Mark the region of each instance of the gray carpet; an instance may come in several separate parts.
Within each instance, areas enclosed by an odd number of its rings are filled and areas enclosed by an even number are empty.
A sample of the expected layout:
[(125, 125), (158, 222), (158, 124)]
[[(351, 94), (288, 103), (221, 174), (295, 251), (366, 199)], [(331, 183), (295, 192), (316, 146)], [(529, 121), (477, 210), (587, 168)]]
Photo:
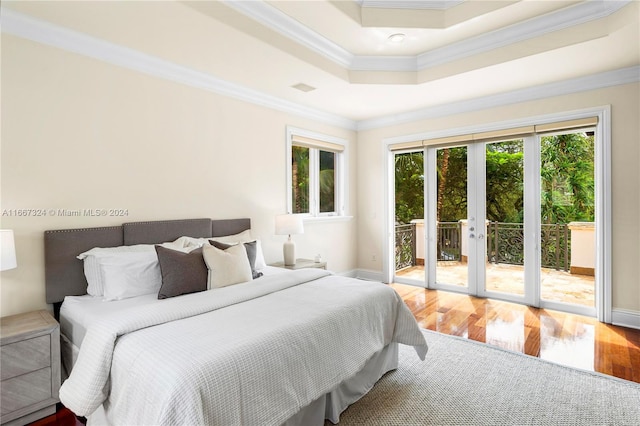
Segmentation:
[(400, 345), (400, 368), (385, 375), (365, 397), (351, 406), (342, 415), (338, 426), (359, 425), (602, 425), (640, 425), (640, 384), (622, 380), (596, 373), (582, 371), (540, 360), (536, 358), (496, 348), (488, 345), (424, 330), (430, 348), (425, 361), (421, 362), (411, 347)]

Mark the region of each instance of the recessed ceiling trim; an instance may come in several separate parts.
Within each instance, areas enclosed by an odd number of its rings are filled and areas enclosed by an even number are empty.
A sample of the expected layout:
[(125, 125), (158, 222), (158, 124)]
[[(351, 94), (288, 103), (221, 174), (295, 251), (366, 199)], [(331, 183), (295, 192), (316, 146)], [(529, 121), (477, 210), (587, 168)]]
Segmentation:
[(128, 48), (108, 42), (13, 11), (4, 7), (0, 7), (2, 18), (1, 32), (23, 38), (150, 75), (223, 95), (349, 130), (361, 131), (401, 124), (414, 121), (458, 114), (490, 108), (626, 84), (640, 82), (640, 65), (573, 79), (561, 81), (493, 95), (420, 109), (404, 113), (365, 120), (357, 121), (312, 108), (217, 78), (209, 74), (198, 71)]
[(275, 8), (262, 1), (245, 1), (223, 0), (223, 3), (229, 7), (295, 41), (335, 62), (343, 67), (348, 68), (353, 60), (354, 55), (350, 52), (316, 32), (301, 24), (301, 23)]
[(445, 10), (461, 4), (465, 1), (463, 0), (361, 0), (357, 1), (362, 7), (367, 8), (401, 9), (413, 9), (420, 10), (424, 9)]
[(289, 101), (218, 78), (210, 74), (179, 65), (166, 60), (106, 41), (16, 12), (4, 7), (0, 7), (0, 13), (2, 17), (2, 32), (105, 62), (128, 69), (244, 101), (350, 130), (355, 130), (356, 122), (347, 118)]
[(609, 16), (631, 2), (633, 0), (595, 0), (583, 2), (527, 21), (413, 56), (410, 62), (407, 56), (357, 56), (273, 7), (262, 1), (240, 1), (224, 0), (225, 4), (266, 26), (309, 48), (351, 71), (382, 71), (415, 72), (492, 50), (552, 32)]
[(417, 69), (424, 69), (443, 64), (526, 40), (609, 16), (630, 2), (632, 0), (623, 0), (621, 1), (589, 1), (551, 13), (525, 21), (525, 22), (483, 34), (479, 36), (455, 43), (418, 55), (417, 60)]
[(371, 71), (408, 72), (415, 72), (417, 69), (417, 58), (414, 56), (396, 56), (392, 57), (370, 56), (356, 56), (351, 63), (349, 69), (351, 71)]
[(369, 130), (422, 120), (448, 116), (497, 107), (576, 93), (620, 85), (640, 82), (640, 65), (625, 68), (572, 79), (529, 87), (523, 89), (467, 100), (434, 106), (408, 112), (366, 120), (357, 121), (357, 131)]

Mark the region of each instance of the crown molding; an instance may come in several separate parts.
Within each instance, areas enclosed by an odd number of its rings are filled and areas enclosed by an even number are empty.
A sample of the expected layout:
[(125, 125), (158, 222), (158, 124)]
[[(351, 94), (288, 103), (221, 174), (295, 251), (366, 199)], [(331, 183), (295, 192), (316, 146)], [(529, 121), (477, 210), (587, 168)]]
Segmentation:
[(356, 130), (356, 121), (289, 101), (218, 78), (210, 74), (179, 65), (144, 53), (71, 30), (1, 7), (0, 12), (2, 19), (2, 32), (102, 61), (143, 73), (255, 104), (350, 130)]
[(377, 71), (400, 72), (415, 72), (417, 69), (417, 58), (414, 56), (396, 56), (392, 57), (376, 56), (354, 56), (349, 68), (350, 71), (364, 71), (368, 72), (373, 70)]
[(332, 61), (345, 68), (349, 68), (355, 56), (350, 52), (277, 9), (262, 1), (249, 1), (223, 0), (224, 4), (246, 16), (304, 46), (319, 53)]
[(356, 121), (320, 110), (289, 101), (218, 78), (204, 72), (198, 71), (149, 55), (24, 15), (1, 6), (0, 13), (2, 17), (2, 32), (23, 38), (157, 77), (176, 82), (240, 100), (350, 130), (361, 131), (401, 124), (414, 121), (452, 115), (529, 101), (636, 82), (640, 82), (640, 65), (527, 88), (494, 95), (425, 108), (405, 113), (366, 120)]
[(576, 93), (625, 84), (640, 82), (640, 65), (562, 81), (535, 86), (513, 91), (421, 109), (401, 114), (392, 115), (368, 120), (362, 120), (357, 123), (357, 131), (368, 130), (385, 127), (421, 120), (442, 117), (486, 109)]
[(355, 0), (364, 8), (373, 8), (396, 9), (433, 10), (445, 10), (461, 4), (465, 1), (463, 0)]
[[(415, 72), (488, 51), (570, 27), (609, 16), (631, 2), (633, 0), (593, 0), (584, 2), (538, 17), (526, 21), (413, 56), (361, 56), (355, 55), (263, 1), (244, 1), (224, 0), (225, 4), (265, 26), (318, 53), (350, 71), (386, 71)], [(386, 7), (393, 5), (400, 9), (411, 4), (414, 9), (417, 3), (452, 3), (446, 0), (431, 2), (413, 1), (365, 0), (360, 7)]]
[(609, 16), (628, 4), (632, 0), (621, 0), (619, 1), (588, 1), (516, 24), (423, 53), (417, 56), (417, 68), (421, 70), (497, 49), (502, 47), (557, 31)]

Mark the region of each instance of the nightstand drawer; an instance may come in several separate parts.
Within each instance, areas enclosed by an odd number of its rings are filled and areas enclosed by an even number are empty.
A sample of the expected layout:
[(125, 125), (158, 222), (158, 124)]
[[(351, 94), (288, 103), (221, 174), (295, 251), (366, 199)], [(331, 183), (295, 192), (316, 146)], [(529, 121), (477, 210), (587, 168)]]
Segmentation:
[(51, 380), (52, 375), (51, 368), (47, 367), (37, 371), (2, 381), (0, 385), (2, 389), (1, 398), (1, 408), (0, 413), (4, 415), (39, 402), (44, 401), (52, 397), (51, 390), (52, 389)]
[(45, 335), (2, 346), (0, 350), (0, 376), (3, 381), (20, 375), (42, 369), (51, 365), (51, 347), (50, 334)]

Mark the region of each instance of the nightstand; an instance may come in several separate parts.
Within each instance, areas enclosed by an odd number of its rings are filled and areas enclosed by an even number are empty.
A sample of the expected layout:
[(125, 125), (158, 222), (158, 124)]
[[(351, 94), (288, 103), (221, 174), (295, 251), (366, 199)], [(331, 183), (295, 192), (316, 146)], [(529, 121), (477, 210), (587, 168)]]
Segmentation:
[(278, 262), (268, 265), (270, 266), (284, 268), (294, 270), (307, 268), (311, 268), (326, 269), (327, 263), (323, 261), (324, 262), (316, 262), (313, 260), (298, 258), (296, 261), (295, 265), (291, 265), (285, 266), (283, 262)]
[(0, 424), (21, 425), (32, 422), (55, 413), (61, 379), (60, 374), (60, 335), (59, 324), (47, 311), (41, 310), (0, 318), (0, 395), (1, 399), (0, 410)]

